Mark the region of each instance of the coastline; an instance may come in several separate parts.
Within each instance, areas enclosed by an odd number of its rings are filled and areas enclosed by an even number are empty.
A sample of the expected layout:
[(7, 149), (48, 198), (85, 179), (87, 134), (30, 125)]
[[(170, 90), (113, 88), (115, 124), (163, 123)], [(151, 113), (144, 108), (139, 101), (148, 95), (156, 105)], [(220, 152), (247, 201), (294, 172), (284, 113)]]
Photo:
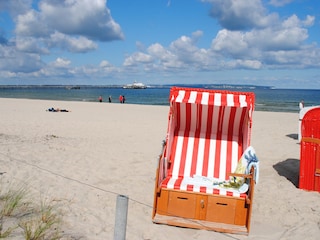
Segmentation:
[[(121, 87), (83, 86), (79, 87), (53, 86), (25, 86), (2, 88), (0, 86), (0, 97), (5, 98), (36, 99), (43, 100), (77, 101), (84, 102), (97, 102), (100, 95), (106, 102), (110, 96), (112, 98), (112, 102), (117, 103), (120, 95), (125, 95), (128, 104), (151, 105), (169, 106), (168, 99), (170, 90), (170, 86), (162, 85), (164, 86), (159, 86), (149, 87), (145, 89), (124, 89)], [(290, 112), (297, 113), (299, 110), (299, 102), (303, 99), (306, 106), (315, 106), (320, 104), (320, 89), (277, 89), (262, 87), (253, 89), (245, 86), (238, 86), (237, 88), (230, 86), (224, 86), (223, 88), (219, 88), (219, 86), (203, 85), (194, 84), (187, 87), (197, 88), (198, 87), (212, 89), (216, 89), (228, 91), (249, 91), (255, 93), (255, 109), (258, 111), (285, 112)]]
[[(57, 200), (61, 205), (64, 213), (63, 218), (66, 236), (84, 239), (112, 239), (114, 228), (116, 198), (118, 194), (128, 195), (129, 201), (127, 232), (127, 239), (229, 239), (233, 237), (239, 239), (315, 239), (319, 236), (320, 193), (303, 191), (298, 188), (300, 148), (297, 138), (299, 113), (254, 111), (253, 115), (252, 144), (260, 161), (260, 179), (255, 191), (250, 236), (242, 236), (153, 224), (151, 218), (156, 163), (166, 131), (169, 106), (102, 103), (96, 102), (83, 102), (0, 98), (0, 111), (2, 112), (0, 120), (0, 150), (1, 172), (5, 172), (1, 177), (2, 182), (16, 181), (25, 183), (30, 186), (31, 195)], [(70, 110), (72, 112), (49, 112), (45, 110), (52, 107)]]

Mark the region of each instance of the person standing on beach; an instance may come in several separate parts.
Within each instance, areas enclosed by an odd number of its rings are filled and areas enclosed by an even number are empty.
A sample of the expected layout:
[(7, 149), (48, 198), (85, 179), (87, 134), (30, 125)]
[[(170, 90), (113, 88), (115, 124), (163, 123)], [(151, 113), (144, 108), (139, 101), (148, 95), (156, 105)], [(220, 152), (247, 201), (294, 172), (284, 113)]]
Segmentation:
[(119, 102), (122, 103), (123, 103), (123, 96), (121, 94), (119, 97)]
[(299, 108), (301, 111), (304, 107), (304, 100), (301, 100), (299, 104)]
[(102, 96), (98, 96), (100, 97), (98, 99), (100, 103), (101, 102), (103, 101)]
[(112, 101), (112, 99), (111, 94), (108, 99), (109, 103), (113, 102)]

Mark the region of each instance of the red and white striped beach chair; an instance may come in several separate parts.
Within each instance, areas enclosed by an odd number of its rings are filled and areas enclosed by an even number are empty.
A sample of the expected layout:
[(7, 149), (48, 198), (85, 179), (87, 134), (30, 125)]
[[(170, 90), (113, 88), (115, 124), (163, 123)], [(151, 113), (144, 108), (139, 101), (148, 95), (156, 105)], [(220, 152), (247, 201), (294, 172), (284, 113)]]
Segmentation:
[(177, 226), (212, 230), (224, 232), (248, 234), (250, 229), (250, 221), (254, 188), (254, 172), (252, 168), (248, 174), (240, 175), (246, 178), (247, 188), (242, 191), (238, 189), (220, 187), (219, 182), (227, 181), (235, 171), (240, 158), (250, 144), (251, 129), (254, 104), (254, 94), (246, 92), (235, 92), (173, 87), (170, 92), (170, 107), (167, 133), (162, 153), (159, 158), (159, 165), (157, 169), (154, 198), (153, 222)]

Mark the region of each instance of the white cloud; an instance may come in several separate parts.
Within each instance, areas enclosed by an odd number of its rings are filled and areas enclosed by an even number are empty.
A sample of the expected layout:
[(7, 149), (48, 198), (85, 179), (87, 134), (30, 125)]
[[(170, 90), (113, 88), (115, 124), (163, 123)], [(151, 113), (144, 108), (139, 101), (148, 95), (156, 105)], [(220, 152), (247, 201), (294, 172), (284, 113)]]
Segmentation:
[(307, 15), (306, 19), (303, 21), (303, 25), (306, 27), (310, 27), (314, 25), (315, 17), (313, 16)]
[(16, 16), (25, 12), (29, 10), (33, 1), (34, 0), (1, 0), (0, 3), (0, 11), (8, 11), (12, 16)]
[(50, 32), (47, 25), (46, 24), (43, 20), (40, 13), (39, 13), (34, 10), (30, 10), (24, 14), (18, 15), (16, 19), (16, 27), (15, 31), (17, 35), (18, 36), (22, 36), (35, 37), (35, 38), (39, 37), (43, 37), (47, 36)]
[(224, 29), (218, 32), (215, 39), (213, 39), (211, 48), (215, 51), (225, 55), (228, 56), (228, 55), (233, 56), (243, 56), (244, 54), (248, 54), (247, 52), (249, 49), (248, 42), (246, 39), (246, 35), (244, 32), (236, 31), (231, 31)]
[(57, 68), (66, 68), (70, 66), (71, 62), (70, 60), (61, 58), (58, 58), (50, 65)]
[(86, 38), (81, 36), (77, 38), (71, 37), (67, 35), (63, 34), (59, 32), (54, 32), (56, 33), (53, 33), (48, 41), (48, 45), (51, 47), (58, 47), (62, 49), (66, 50), (70, 52), (87, 52), (98, 48), (97, 44), (90, 40)]
[(16, 49), (19, 51), (24, 52), (28, 53), (26, 52), (37, 54), (49, 54), (50, 52), (47, 47), (46, 47), (41, 44), (41, 40), (35, 38), (29, 37), (17, 37), (16, 40), (15, 45), (16, 43)]
[(238, 60), (233, 60), (225, 63), (227, 68), (236, 69), (240, 68), (241, 69), (253, 69), (257, 70), (261, 68), (262, 67), (262, 63), (260, 61), (254, 60), (248, 60), (236, 59)]
[(158, 43), (154, 43), (156, 44), (152, 44), (147, 50), (150, 55), (154, 56), (154, 58), (159, 60), (162, 61), (168, 61), (173, 58), (176, 57), (172, 53), (160, 44)]
[(111, 65), (108, 61), (105, 60), (101, 61), (102, 62), (98, 65), (102, 68), (103, 68), (111, 66)]
[(270, 0), (269, 4), (277, 7), (283, 6), (292, 2), (293, 1), (295, 0)]
[[(248, 31), (232, 31), (225, 29), (219, 31), (215, 39), (213, 39), (211, 48), (215, 52), (219, 53), (226, 59), (237, 59), (258, 61), (258, 62), (263, 63), (264, 67), (274, 68), (278, 64), (283, 67), (284, 65), (291, 66), (294, 64), (299, 64), (299, 59), (297, 59), (293, 56), (301, 54), (304, 55), (304, 50), (302, 50), (305, 41), (308, 37), (308, 30), (304, 26), (312, 24), (313, 20), (313, 17), (309, 16), (304, 20), (299, 19), (296, 15), (292, 15), (277, 24), (273, 24), (268, 27), (255, 29)], [(316, 58), (309, 62), (310, 66), (314, 66), (316, 62)], [(254, 69), (257, 66), (262, 66), (260, 64), (254, 65)], [(234, 64), (231, 66), (239, 66), (239, 64)]]
[(123, 65), (127, 67), (130, 66), (135, 66), (141, 63), (151, 63), (152, 61), (152, 57), (149, 55), (141, 52), (137, 52), (126, 58)]
[(46, 44), (48, 48), (57, 47), (72, 52), (85, 52), (94, 50), (98, 47), (92, 40), (107, 41), (118, 40), (123, 39), (123, 34), (120, 27), (112, 18), (109, 9), (106, 8), (106, 0), (70, 0), (66, 1), (60, 0), (53, 1), (49, 0), (41, 0), (39, 3), (39, 11), (32, 9), (26, 10), (22, 13), (16, 16), (16, 27), (15, 31), (17, 38), (24, 39), (25, 37), (32, 38), (37, 39), (37, 43), (42, 46), (35, 47), (33, 43), (28, 50), (26, 45), (20, 50), (29, 51), (36, 48), (39, 53), (44, 50)]
[(253, 28), (260, 28), (268, 26), (278, 19), (278, 14), (268, 14), (265, 8), (262, 4), (261, 0), (206, 0), (202, 0), (203, 2), (207, 2), (212, 3), (211, 16), (217, 19), (221, 26), (229, 30), (243, 30)]
[[(201, 71), (205, 70), (214, 71), (220, 69), (236, 69), (240, 68), (247, 69), (264, 69), (282, 68), (287, 67), (291, 68), (295, 66), (314, 67), (318, 65), (318, 61), (319, 49), (314, 45), (308, 46), (304, 42), (308, 37), (308, 29), (304, 27), (311, 24), (314, 20), (312, 16), (307, 16), (305, 20), (299, 19), (295, 14), (281, 21), (279, 18), (277, 22), (263, 28), (256, 28), (245, 31), (233, 31), (225, 29), (220, 30), (212, 41), (211, 47), (207, 49), (199, 48), (197, 44), (202, 35), (201, 31), (194, 32), (191, 36), (182, 36), (172, 42), (166, 47), (158, 43), (150, 45), (147, 49), (148, 57), (148, 61), (141, 61), (142, 57), (146, 55), (142, 52), (136, 52), (126, 58), (124, 65), (139, 67), (143, 69), (147, 67), (150, 72), (152, 67), (155, 70), (171, 71), (175, 69), (178, 71), (186, 71), (191, 70)], [(307, 59), (306, 57), (309, 50), (315, 52)], [(303, 57), (299, 59), (299, 54)]]
[(40, 13), (42, 18), (49, 27), (54, 30), (65, 34), (76, 35), (80, 35), (94, 40), (107, 41), (123, 39), (123, 34), (119, 25), (112, 18), (109, 9), (106, 8), (106, 0), (75, 0), (61, 1), (42, 0), (39, 5)]
[(44, 64), (41, 60), (40, 56), (36, 54), (17, 51), (14, 45), (8, 46), (6, 46), (0, 45), (0, 71), (8, 72), (23, 73), (28, 73), (32, 72), (37, 71), (42, 68)]

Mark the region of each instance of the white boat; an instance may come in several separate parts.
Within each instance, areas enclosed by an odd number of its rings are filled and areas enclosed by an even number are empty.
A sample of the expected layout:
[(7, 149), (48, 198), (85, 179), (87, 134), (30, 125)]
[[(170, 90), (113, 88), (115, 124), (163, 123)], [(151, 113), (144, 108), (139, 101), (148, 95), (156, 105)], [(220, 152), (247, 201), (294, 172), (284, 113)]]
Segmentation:
[(147, 86), (140, 82), (135, 82), (131, 84), (127, 84), (122, 87), (125, 89), (143, 89), (147, 88)]

